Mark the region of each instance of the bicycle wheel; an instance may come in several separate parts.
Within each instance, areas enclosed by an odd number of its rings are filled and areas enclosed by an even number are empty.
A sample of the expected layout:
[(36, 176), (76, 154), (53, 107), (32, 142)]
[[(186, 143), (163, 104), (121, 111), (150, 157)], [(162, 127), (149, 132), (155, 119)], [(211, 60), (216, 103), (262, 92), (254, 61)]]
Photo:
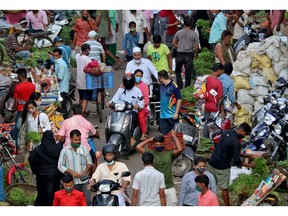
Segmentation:
[(37, 196), (37, 189), (36, 185), (27, 184), (23, 184), (19, 183), (20, 184), (13, 184), (9, 186), (5, 189), (6, 201), (12, 205), (13, 206), (21, 206), (34, 205), (35, 200)]
[[(20, 176), (20, 173), (17, 171), (12, 174), (12, 178), (11, 185), (19, 183), (23, 183), (34, 185), (36, 185), (36, 180), (32, 172), (28, 167), (25, 166), (21, 168), (19, 166), (21, 174)], [(23, 179), (24, 177), (24, 183), (23, 180), (21, 177), (22, 174)]]

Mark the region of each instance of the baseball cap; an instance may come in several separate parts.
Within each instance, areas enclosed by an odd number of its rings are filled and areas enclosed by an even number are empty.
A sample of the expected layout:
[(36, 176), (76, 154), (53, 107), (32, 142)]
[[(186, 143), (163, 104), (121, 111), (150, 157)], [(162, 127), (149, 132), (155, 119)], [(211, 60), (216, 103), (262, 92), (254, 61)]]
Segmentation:
[(21, 23), (15, 23), (14, 25), (13, 23), (13, 28), (16, 30), (26, 31), (26, 29), (25, 28), (21, 28), (23, 27), (19, 24)]
[(141, 54), (141, 48), (137, 47), (134, 47), (133, 49), (133, 53), (137, 53), (140, 52)]
[(58, 42), (62, 42), (63, 41), (61, 37), (59, 36), (58, 36), (54, 38), (54, 44)]
[(89, 32), (88, 35), (89, 38), (93, 38), (99, 34), (93, 30)]

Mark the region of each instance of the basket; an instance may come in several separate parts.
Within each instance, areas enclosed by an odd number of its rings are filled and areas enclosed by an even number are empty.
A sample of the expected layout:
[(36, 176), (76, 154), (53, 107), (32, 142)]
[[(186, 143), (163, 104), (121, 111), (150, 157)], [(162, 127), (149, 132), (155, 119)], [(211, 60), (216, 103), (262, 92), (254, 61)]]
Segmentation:
[[(164, 135), (164, 144), (165, 150), (169, 151), (170, 150), (176, 150), (177, 148), (176, 149), (176, 144), (173, 138), (172, 137), (171, 133), (170, 132), (166, 135)], [(185, 144), (183, 136), (183, 133), (179, 132), (177, 132), (176, 135), (178, 138), (180, 142), (183, 149), (185, 149)], [(152, 140), (150, 143), (149, 141), (147, 145), (148, 149), (149, 150), (153, 150), (154, 148), (154, 143)]]
[(86, 74), (86, 85), (87, 89), (107, 88), (113, 88), (114, 86), (114, 76), (113, 72), (104, 72), (102, 75), (98, 76), (94, 76), (87, 73)]
[(35, 199), (37, 194), (37, 189), (36, 185), (29, 184), (23, 183), (15, 183), (17, 184), (13, 184), (7, 187), (5, 191), (6, 201), (10, 203), (13, 206), (19, 206), (34, 205), (34, 201), (36, 200), (33, 200), (33, 203), (27, 203), (23, 204), (23, 200), (15, 201), (17, 200), (11, 200), (9, 195), (12, 189), (17, 188), (22, 189), (27, 196), (34, 196), (35, 194)]

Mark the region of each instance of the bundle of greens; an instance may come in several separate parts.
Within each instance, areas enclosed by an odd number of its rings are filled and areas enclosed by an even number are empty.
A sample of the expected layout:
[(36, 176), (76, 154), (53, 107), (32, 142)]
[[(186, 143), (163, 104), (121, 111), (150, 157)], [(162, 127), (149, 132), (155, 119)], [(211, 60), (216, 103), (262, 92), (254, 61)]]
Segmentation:
[(199, 19), (198, 19), (196, 23), (197, 29), (199, 29), (201, 34), (205, 39), (209, 39), (209, 34), (208, 30), (210, 27), (210, 22), (209, 20)]
[(7, 199), (12, 204), (16, 206), (22, 206), (33, 205), (36, 199), (37, 195), (37, 193), (27, 194), (23, 189), (19, 188), (12, 188), (10, 192), (7, 195)]
[(211, 72), (213, 66), (215, 62), (215, 57), (214, 53), (210, 50), (206, 48), (203, 48), (199, 54), (198, 53), (198, 58), (193, 62), (196, 72), (197, 76), (201, 76), (211, 74), (212, 70)]
[(194, 103), (196, 102), (196, 98), (193, 97), (194, 92), (195, 94), (194, 90), (194, 86), (189, 86), (181, 90), (181, 94), (183, 102), (184, 101), (186, 101), (190, 103)]
[(62, 39), (64, 43), (64, 44), (69, 45), (71, 45), (72, 40), (71, 42), (70, 32), (74, 29), (69, 25), (64, 25), (66, 26), (63, 26), (59, 35)]
[(33, 143), (39, 143), (41, 140), (41, 136), (39, 132), (31, 131), (30, 130), (27, 134), (27, 137), (28, 141), (32, 142)]
[(41, 60), (46, 61), (48, 58), (49, 60), (49, 53), (47, 52), (52, 52), (53, 50), (53, 48), (51, 47), (46, 47), (48, 48), (43, 48), (39, 50), (34, 48), (35, 51), (32, 52), (32, 56), (29, 58), (25, 60), (25, 65), (27, 66), (34, 67), (38, 66), (37, 60)]

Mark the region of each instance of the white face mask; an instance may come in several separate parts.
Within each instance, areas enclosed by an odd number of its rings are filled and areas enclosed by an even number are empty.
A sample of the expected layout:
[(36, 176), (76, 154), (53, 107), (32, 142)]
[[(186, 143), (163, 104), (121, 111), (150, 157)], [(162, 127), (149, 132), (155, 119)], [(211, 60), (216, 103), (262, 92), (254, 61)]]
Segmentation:
[(41, 102), (40, 101), (36, 101), (37, 106), (39, 107), (41, 104)]
[(140, 64), (141, 63), (141, 59), (139, 60), (135, 60), (134, 58), (134, 62), (137, 64)]

